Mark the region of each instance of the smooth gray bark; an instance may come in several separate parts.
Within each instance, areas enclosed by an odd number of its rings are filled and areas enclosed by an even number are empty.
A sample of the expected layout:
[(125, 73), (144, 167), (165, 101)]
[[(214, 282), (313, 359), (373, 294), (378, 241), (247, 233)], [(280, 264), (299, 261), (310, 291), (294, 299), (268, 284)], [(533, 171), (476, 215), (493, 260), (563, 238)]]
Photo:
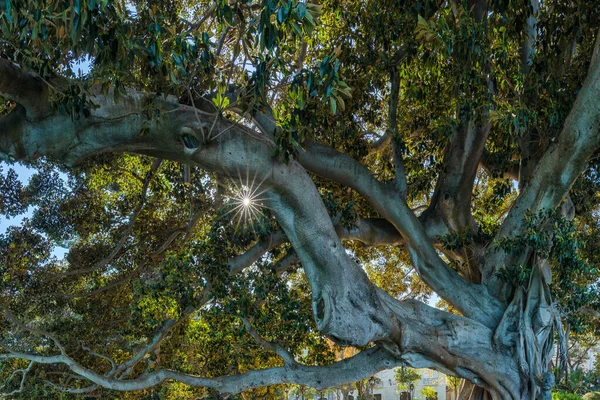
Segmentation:
[[(267, 202), (284, 231), (229, 264), (233, 273), (242, 269), (269, 248), (288, 239), (303, 267), (313, 291), (313, 310), (319, 330), (340, 343), (362, 346), (372, 342), (380, 344), (352, 358), (327, 367), (308, 367), (290, 363), (284, 367), (207, 380), (163, 369), (134, 379), (114, 379), (86, 369), (64, 353), (52, 357), (12, 352), (1, 354), (0, 358), (22, 358), (41, 364), (60, 363), (99, 386), (120, 390), (134, 390), (150, 387), (169, 379), (231, 392), (284, 382), (303, 383), (319, 388), (364, 378), (377, 371), (403, 363), (416, 367), (430, 367), (467, 379), (477, 386), (472, 397), (489, 396), (495, 399), (524, 399), (544, 395), (542, 380), (554, 331), (560, 323), (550, 297), (543, 260), (529, 259), (536, 266), (527, 290), (517, 289), (509, 299), (498, 295), (497, 269), (513, 261), (509, 255), (489, 250), (480, 269), (481, 283), (460, 275), (442, 260), (431, 238), (449, 228), (471, 223), (463, 205), (469, 197), (463, 191), (469, 189), (483, 154), (483, 144), (476, 140), (475, 127), (466, 127), (455, 149), (449, 147), (449, 172), (439, 185), (440, 192), (454, 188), (456, 205), (435, 204), (443, 212), (459, 206), (459, 220), (445, 219), (443, 224), (416, 216), (397, 192), (397, 186), (379, 182), (366, 167), (350, 157), (318, 143), (308, 141), (296, 159), (284, 164), (272, 158), (273, 139), (265, 128), (260, 133), (173, 100), (130, 90), (117, 105), (111, 96), (96, 95), (91, 99), (97, 106), (88, 118), (73, 119), (50, 111), (46, 89), (35, 76), (6, 61), (0, 59), (0, 94), (19, 103), (10, 115), (0, 120), (0, 159), (29, 160), (47, 156), (72, 166), (88, 157), (105, 152), (129, 152), (173, 160), (215, 172), (238, 181), (242, 171), (264, 183)], [(545, 153), (507, 218), (498, 237), (517, 234), (526, 209), (536, 212), (557, 207), (600, 143), (598, 129), (600, 118), (600, 71), (598, 39), (591, 68), (557, 143)], [(360, 265), (350, 258), (341, 243), (343, 237), (372, 245), (393, 244), (407, 246), (416, 271), (425, 282), (464, 316), (437, 310), (417, 301), (399, 301), (372, 285)], [(357, 190), (387, 223), (364, 220), (353, 230), (336, 227), (328, 214), (318, 191), (307, 170)], [(160, 124), (147, 120), (144, 110), (149, 100), (163, 113)], [(196, 149), (185, 148), (181, 137), (192, 134), (202, 144)], [(467, 155), (476, 152), (472, 161)], [(143, 136), (139, 132), (150, 126)]]

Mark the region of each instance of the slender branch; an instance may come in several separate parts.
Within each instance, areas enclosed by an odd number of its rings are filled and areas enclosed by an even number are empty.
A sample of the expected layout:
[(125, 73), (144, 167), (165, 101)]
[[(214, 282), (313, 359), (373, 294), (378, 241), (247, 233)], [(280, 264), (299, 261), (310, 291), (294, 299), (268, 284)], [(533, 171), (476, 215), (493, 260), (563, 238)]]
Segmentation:
[(25, 324), (18, 320), (18, 319), (10, 310), (6, 309), (3, 312), (6, 319), (20, 330), (27, 331), (35, 335), (49, 338), (56, 346), (59, 350), (62, 355), (66, 354), (64, 347), (62, 345), (54, 335), (48, 332), (38, 329), (26, 326)]
[(276, 263), (273, 268), (278, 276), (281, 276), (284, 272), (288, 271), (291, 267), (300, 263), (298, 255), (294, 252), (287, 254)]
[(128, 376), (135, 366), (149, 353), (158, 347), (162, 341), (172, 329), (207, 303), (209, 299), (209, 291), (205, 289), (196, 306), (187, 308), (179, 319), (170, 319), (164, 322), (162, 326), (158, 330), (151, 341), (137, 352), (135, 356), (117, 366), (112, 373), (107, 376), (111, 377), (116, 377), (119, 379), (123, 379)]
[(152, 179), (162, 162), (162, 159), (155, 159), (150, 170), (145, 177), (142, 189), (141, 197), (138, 204), (132, 213), (123, 235), (117, 244), (107, 256), (90, 267), (86, 268), (67, 271), (51, 277), (47, 281), (52, 281), (63, 278), (67, 276), (82, 274), (86, 274), (102, 268), (114, 259), (123, 247), (131, 231), (136, 220), (146, 204), (146, 199), (149, 186)]
[(7, 398), (22, 392), (24, 388), (25, 382), (27, 375), (33, 367), (35, 362), (31, 360), (27, 368), (15, 370), (0, 388), (1, 389), (7, 385), (18, 372), (22, 374), (20, 383), (19, 388), (12, 391), (4, 394), (0, 393), (0, 398)]
[(244, 317), (240, 317), (245, 327), (248, 332), (260, 346), (272, 351), (281, 357), (284, 361), (286, 365), (298, 365), (294, 358), (292, 354), (277, 343), (268, 341), (261, 337), (258, 333), (252, 326), (248, 320), (248, 319)]
[(369, 154), (372, 154), (377, 153), (382, 151), (388, 146), (391, 141), (392, 137), (389, 133), (386, 133), (380, 137), (374, 142), (371, 145), (369, 149)]
[(266, 240), (259, 242), (243, 254), (233, 258), (228, 262), (228, 266), (230, 273), (235, 274), (257, 261), (267, 252), (279, 246), (285, 242), (286, 236), (284, 232), (280, 231), (275, 231), (274, 233), (270, 234)]
[(81, 346), (83, 350), (87, 351), (90, 355), (103, 359), (109, 362), (111, 366), (111, 370), (105, 375), (110, 376), (112, 372), (116, 370), (116, 365), (114, 361), (109, 357), (96, 352), (95, 352), (81, 342)]
[[(293, 383), (305, 385), (320, 389), (364, 379), (379, 371), (397, 366), (401, 363), (381, 347), (377, 346), (366, 350), (353, 357), (325, 366), (286, 365), (281, 367), (252, 371), (244, 374), (223, 376), (216, 378), (209, 378), (196, 376), (163, 369), (146, 374), (135, 379), (121, 380), (100, 375), (78, 363), (67, 355), (49, 356), (41, 356), (33, 354), (17, 352), (6, 354), (0, 354), (0, 360), (5, 359), (20, 358), (43, 364), (54, 364), (61, 363), (66, 365), (74, 372), (86, 378), (95, 384), (109, 389), (123, 391), (144, 390), (158, 385), (167, 380), (171, 380), (198, 387), (204, 387), (217, 389), (222, 393), (238, 393), (250, 389), (284, 383)], [(326, 372), (328, 379), (322, 379)]]

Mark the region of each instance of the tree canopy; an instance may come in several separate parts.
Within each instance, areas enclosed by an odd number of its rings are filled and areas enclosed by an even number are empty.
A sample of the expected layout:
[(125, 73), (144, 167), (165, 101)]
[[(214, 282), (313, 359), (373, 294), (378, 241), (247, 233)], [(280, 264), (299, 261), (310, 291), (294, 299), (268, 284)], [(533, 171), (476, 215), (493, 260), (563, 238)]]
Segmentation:
[[(0, 396), (49, 398), (104, 393), (120, 397), (175, 398), (229, 394), (264, 398), (282, 396), (273, 385), (300, 384), (320, 389), (365, 379), (379, 370), (396, 367), (431, 368), (462, 378), (465, 399), (548, 399), (555, 380), (548, 367), (556, 339), (561, 367), (566, 367), (566, 344), (569, 333), (597, 333), (600, 309), (598, 256), (600, 188), (600, 3), (586, 0), (326, 0), (311, 2), (300, 0), (0, 0), (0, 215), (11, 217), (30, 211), (30, 218), (0, 236)], [(21, 182), (11, 165), (18, 161), (37, 171), (27, 184)], [(362, 350), (352, 357), (336, 361), (336, 346), (352, 346)], [(53, 255), (57, 245), (69, 249), (64, 260)], [(440, 300), (438, 309), (431, 306), (433, 292)]]

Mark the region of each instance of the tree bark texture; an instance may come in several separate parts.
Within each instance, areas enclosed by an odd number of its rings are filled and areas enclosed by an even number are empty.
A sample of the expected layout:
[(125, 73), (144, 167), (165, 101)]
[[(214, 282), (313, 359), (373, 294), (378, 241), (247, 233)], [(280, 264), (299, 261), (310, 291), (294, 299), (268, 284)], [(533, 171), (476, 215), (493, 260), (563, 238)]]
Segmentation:
[[(7, 160), (32, 160), (46, 156), (72, 166), (91, 156), (107, 152), (128, 152), (168, 159), (194, 166), (237, 180), (246, 175), (263, 182), (268, 203), (282, 229), (270, 243), (232, 261), (229, 268), (235, 272), (252, 263), (267, 249), (288, 240), (293, 247), (311, 285), (313, 310), (319, 330), (338, 343), (359, 346), (376, 343), (376, 347), (328, 368), (292, 365), (235, 376), (210, 379), (161, 370), (130, 380), (115, 380), (88, 370), (64, 354), (51, 357), (9, 353), (0, 358), (22, 358), (41, 363), (62, 363), (99, 386), (119, 390), (132, 390), (150, 387), (169, 379), (232, 393), (251, 388), (285, 382), (310, 385), (319, 388), (365, 378), (379, 370), (403, 364), (417, 368), (428, 367), (466, 379), (459, 399), (548, 399), (552, 385), (546, 372), (556, 330), (562, 330), (549, 290), (551, 275), (545, 262), (534, 254), (520, 257), (533, 271), (527, 284), (505, 292), (496, 274), (502, 266), (514, 264), (517, 256), (496, 250), (475, 248), (459, 256), (466, 260), (468, 269), (459, 274), (439, 256), (433, 237), (474, 224), (469, 209), (471, 190), (489, 127), (469, 124), (456, 134), (446, 153), (448, 168), (441, 176), (429, 208), (417, 218), (394, 187), (377, 180), (363, 164), (324, 145), (309, 141), (295, 159), (283, 164), (271, 156), (274, 142), (268, 132), (252, 130), (215, 115), (180, 104), (176, 100), (130, 90), (117, 104), (112, 96), (97, 94), (90, 100), (97, 105), (88, 118), (73, 119), (55, 112), (49, 104), (46, 86), (36, 76), (5, 60), (0, 60), (0, 95), (18, 103), (10, 115), (0, 120), (0, 158)], [(597, 42), (592, 65), (558, 140), (542, 155), (496, 238), (518, 235), (526, 211), (540, 212), (557, 208), (594, 151), (600, 147), (600, 67)], [(370, 245), (401, 244), (407, 247), (420, 278), (462, 315), (455, 315), (414, 300), (398, 301), (372, 284), (363, 269), (346, 253), (340, 237), (361, 240)], [(309, 172), (355, 189), (384, 219), (362, 220), (352, 229), (338, 227), (330, 218)], [(161, 122), (148, 120), (143, 108), (150, 101), (161, 110)], [(183, 136), (192, 134), (200, 144), (198, 148), (187, 148)]]

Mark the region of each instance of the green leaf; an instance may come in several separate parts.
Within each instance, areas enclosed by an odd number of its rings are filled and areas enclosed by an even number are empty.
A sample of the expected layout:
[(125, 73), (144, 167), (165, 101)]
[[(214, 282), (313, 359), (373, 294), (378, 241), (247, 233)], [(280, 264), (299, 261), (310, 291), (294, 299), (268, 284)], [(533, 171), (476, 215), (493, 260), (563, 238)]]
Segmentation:
[(5, 16), (6, 17), (8, 21), (12, 22), (12, 19), (10, 15), (11, 13), (11, 0), (5, 0), (4, 3), (4, 9), (3, 9)]
[(316, 26), (315, 20), (314, 19), (310, 12), (307, 12), (305, 15), (306, 18), (305, 18), (312, 27)]
[(331, 113), (335, 114), (337, 110), (337, 105), (336, 101), (334, 97), (330, 97), (329, 100), (330, 107)]
[(297, 8), (298, 15), (299, 19), (303, 19), (306, 14), (306, 3), (302, 2), (299, 2)]
[(286, 18), (285, 11), (284, 7), (280, 7), (277, 13), (277, 20), (279, 24), (282, 24), (285, 20)]
[(295, 32), (298, 36), (302, 36), (302, 30), (300, 26), (295, 21), (292, 25), (292, 27)]

